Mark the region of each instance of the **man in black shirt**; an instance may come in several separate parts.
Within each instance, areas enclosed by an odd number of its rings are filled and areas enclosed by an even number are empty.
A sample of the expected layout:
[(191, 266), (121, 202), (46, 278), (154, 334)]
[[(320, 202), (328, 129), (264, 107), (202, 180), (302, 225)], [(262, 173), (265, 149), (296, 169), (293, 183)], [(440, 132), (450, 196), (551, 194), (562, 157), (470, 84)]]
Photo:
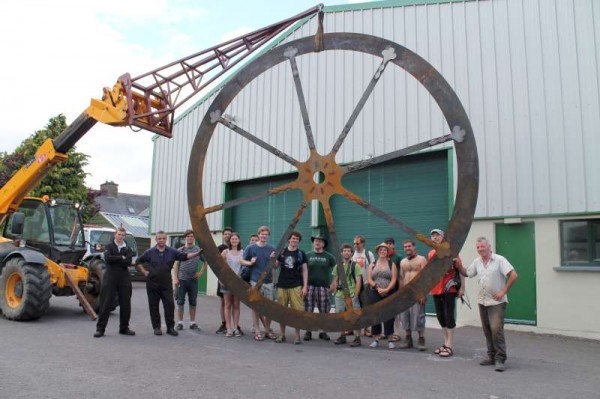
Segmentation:
[[(302, 311), (304, 307), (303, 299), (306, 295), (308, 290), (308, 270), (306, 260), (306, 254), (297, 247), (302, 238), (301, 234), (294, 230), (290, 235), (287, 248), (283, 250), (279, 257), (277, 258), (276, 267), (281, 267), (278, 282), (277, 297), (278, 303), (285, 307), (289, 306), (294, 309)], [(285, 342), (285, 333), (286, 325), (280, 322), (280, 333), (275, 342), (280, 343)], [(296, 328), (294, 344), (301, 344), (300, 329)]]
[(133, 251), (125, 242), (126, 230), (121, 227), (114, 232), (114, 241), (108, 244), (105, 249), (104, 258), (107, 266), (103, 278), (100, 297), (100, 306), (96, 330), (94, 337), (98, 338), (104, 335), (114, 298), (118, 293), (120, 319), (119, 334), (131, 336), (135, 335), (135, 332), (129, 329), (129, 325), (131, 310), (131, 306), (132, 286), (128, 268), (131, 264), (133, 255)]
[[(202, 250), (195, 252), (185, 253), (172, 248), (166, 245), (167, 237), (165, 231), (158, 231), (156, 235), (156, 246), (149, 249), (141, 256), (136, 259), (136, 267), (146, 278), (146, 286), (151, 320), (155, 335), (161, 335), (159, 304), (161, 300), (163, 304), (165, 322), (167, 329), (167, 334), (174, 336), (179, 335), (175, 329), (174, 312), (174, 300), (171, 270), (175, 261), (184, 261), (199, 256)], [(147, 269), (143, 265), (145, 262)]]

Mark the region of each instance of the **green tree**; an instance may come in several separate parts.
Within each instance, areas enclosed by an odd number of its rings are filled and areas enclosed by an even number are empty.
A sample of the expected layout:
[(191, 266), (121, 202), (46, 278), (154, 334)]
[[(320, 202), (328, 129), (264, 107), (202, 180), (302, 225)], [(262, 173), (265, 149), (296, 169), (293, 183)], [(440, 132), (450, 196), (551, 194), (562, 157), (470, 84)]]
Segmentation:
[[(87, 174), (83, 169), (88, 163), (88, 155), (76, 151), (75, 147), (67, 152), (68, 158), (66, 162), (56, 165), (50, 172), (28, 195), (37, 196), (48, 195), (52, 198), (59, 198), (83, 203), (86, 207), (84, 219), (88, 219), (99, 210), (93, 199), (99, 194), (96, 190), (89, 189), (84, 185)], [(65, 115), (59, 114), (58, 116), (50, 118), (45, 128), (37, 131), (19, 145), (12, 154), (0, 153), (0, 185), (4, 185), (16, 171), (20, 169), (27, 161), (31, 159), (42, 144), (48, 139), (55, 139), (67, 126)]]

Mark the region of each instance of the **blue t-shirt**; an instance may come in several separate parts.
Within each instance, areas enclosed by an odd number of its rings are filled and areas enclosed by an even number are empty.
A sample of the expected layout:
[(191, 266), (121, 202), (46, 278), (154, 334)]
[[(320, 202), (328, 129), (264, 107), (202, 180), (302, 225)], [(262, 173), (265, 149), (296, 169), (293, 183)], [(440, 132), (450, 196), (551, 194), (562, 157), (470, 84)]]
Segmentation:
[[(263, 272), (267, 267), (269, 262), (271, 253), (275, 250), (275, 247), (270, 244), (265, 245), (267, 246), (262, 247), (256, 244), (249, 245), (244, 251), (243, 260), (249, 261), (256, 256), (256, 263), (250, 267), (252, 271), (251, 277), (251, 281), (257, 282)], [(264, 282), (267, 283), (272, 283), (272, 276), (270, 272)]]

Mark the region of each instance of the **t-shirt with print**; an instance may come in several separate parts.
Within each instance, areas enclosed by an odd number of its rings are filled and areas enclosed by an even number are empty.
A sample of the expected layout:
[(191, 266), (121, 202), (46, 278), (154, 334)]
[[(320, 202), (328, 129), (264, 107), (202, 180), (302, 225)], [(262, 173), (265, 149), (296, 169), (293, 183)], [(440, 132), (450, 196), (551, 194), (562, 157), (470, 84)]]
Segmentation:
[(307, 254), (308, 276), (308, 282), (309, 286), (328, 287), (330, 283), (332, 270), (336, 265), (336, 261), (332, 254), (325, 251), (318, 253), (312, 251)]
[[(348, 289), (351, 297), (355, 296), (356, 281), (359, 281), (359, 279), (362, 279), (362, 271), (359, 264), (353, 261), (349, 263), (343, 263), (344, 270), (346, 277)], [(338, 288), (335, 294), (336, 297), (340, 298), (344, 298), (344, 293), (341, 287), (341, 285), (338, 281)], [(338, 274), (338, 269), (336, 266), (333, 270), (332, 274), (335, 278)], [(354, 276), (352, 276), (351, 267), (351, 264), (354, 268)]]
[(280, 266), (280, 270), (278, 282), (278, 287), (286, 289), (298, 287), (303, 285), (302, 266), (306, 261), (307, 259), (305, 252), (299, 249), (292, 251), (287, 248), (285, 248), (277, 259)]

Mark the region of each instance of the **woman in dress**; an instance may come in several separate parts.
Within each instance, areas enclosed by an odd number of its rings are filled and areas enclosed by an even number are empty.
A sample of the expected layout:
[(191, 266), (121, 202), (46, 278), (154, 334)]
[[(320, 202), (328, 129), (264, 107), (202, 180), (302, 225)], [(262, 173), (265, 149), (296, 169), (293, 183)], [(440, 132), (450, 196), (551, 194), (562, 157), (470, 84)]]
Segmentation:
[[(239, 298), (235, 297), (229, 289), (219, 282), (223, 294), (224, 302), (225, 321), (227, 331), (225, 337), (241, 337), (241, 332), (239, 328), (240, 310), (240, 302)], [(239, 233), (233, 232), (230, 238), (228, 248), (223, 250), (222, 255), (231, 269), (235, 274), (239, 274), (241, 265), (240, 261), (243, 254)]]

